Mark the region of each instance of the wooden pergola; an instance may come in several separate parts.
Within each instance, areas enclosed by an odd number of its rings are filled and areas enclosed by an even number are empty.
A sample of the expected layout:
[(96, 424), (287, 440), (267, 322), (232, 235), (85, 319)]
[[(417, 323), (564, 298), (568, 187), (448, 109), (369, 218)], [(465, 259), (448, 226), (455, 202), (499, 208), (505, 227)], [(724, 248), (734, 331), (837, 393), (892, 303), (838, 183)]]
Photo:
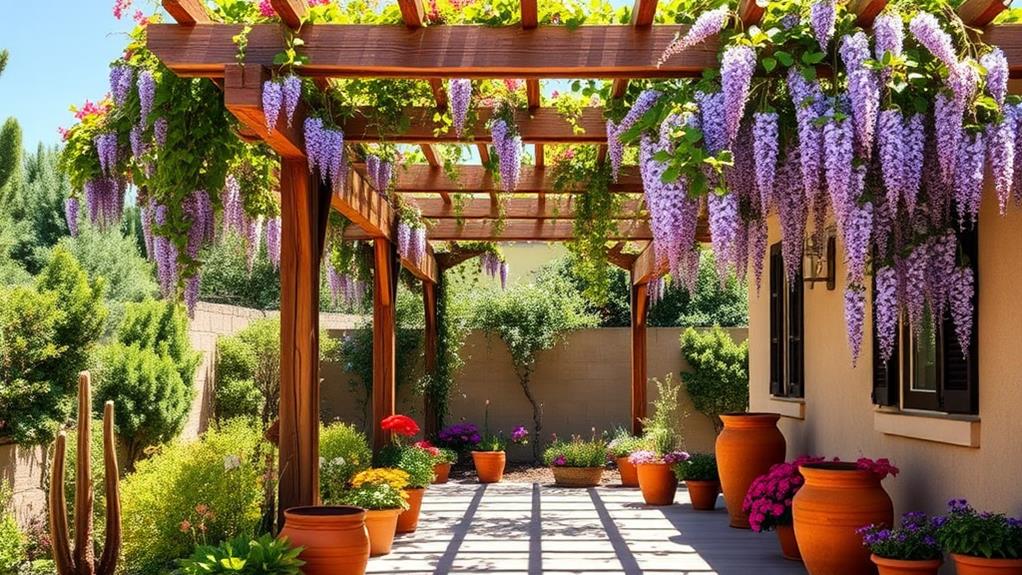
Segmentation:
[[(635, 0), (631, 25), (582, 26), (572, 31), (562, 26), (538, 26), (537, 0), (521, 0), (521, 26), (425, 26), (422, 0), (398, 0), (405, 26), (300, 25), (309, 8), (305, 0), (271, 0), (284, 25), (300, 31), (309, 63), (297, 70), (325, 89), (333, 77), (413, 78), (430, 82), (437, 107), (408, 107), (409, 130), (382, 134), (359, 113), (342, 128), (349, 143), (381, 141), (420, 145), (428, 163), (397, 169), (395, 192), (417, 206), (429, 224), (429, 240), (556, 241), (572, 240), (573, 195), (586, 193), (584, 189), (556, 192), (543, 155), (545, 144), (599, 144), (601, 161), (607, 156), (603, 109), (586, 108), (579, 119), (580, 133), (553, 109), (540, 107), (540, 79), (613, 79), (612, 98), (623, 98), (629, 79), (692, 77), (718, 65), (718, 44), (711, 40), (675, 56), (658, 69), (655, 62), (681, 26), (653, 26), (658, 0)], [(319, 271), (330, 208), (351, 220), (345, 238), (371, 240), (374, 247), (374, 361), (372, 395), (373, 442), (378, 448), (390, 440), (377, 423), (395, 410), (395, 305), (399, 265), (423, 282), (426, 368), (435, 369), (437, 337), (437, 300), (444, 270), (478, 254), (463, 252), (434, 254), (431, 247), (422, 263), (400, 259), (395, 249), (396, 215), (390, 203), (367, 184), (364, 165), (353, 165), (344, 190), (332, 190), (308, 170), (302, 128), (306, 111), (299, 106), (293, 126), (267, 129), (261, 106), (263, 82), (270, 79), (274, 56), (285, 47), (277, 24), (254, 25), (249, 33), (244, 64), (238, 64), (234, 38), (244, 26), (211, 22), (202, 0), (163, 0), (163, 6), (177, 23), (150, 25), (147, 46), (169, 69), (180, 76), (209, 78), (223, 88), (225, 107), (241, 121), (245, 138), (263, 140), (281, 157), (280, 190), (282, 216), (281, 279), (280, 509), (318, 503), (319, 357), (318, 333)], [(535, 145), (535, 166), (523, 166), (521, 180), (512, 197), (504, 199), (504, 225), (496, 226), (501, 191), (483, 165), (461, 165), (459, 182), (452, 182), (441, 167), (433, 144), (463, 142), (478, 145), (480, 158), (487, 164), (490, 135), (484, 126), (492, 110), (480, 110), (474, 129), (459, 140), (451, 131), (437, 136), (432, 114), (446, 105), (445, 78), (526, 78), (529, 109), (518, 112), (517, 124), (524, 142)], [(612, 263), (631, 272), (632, 347), (631, 416), (636, 433), (646, 410), (646, 320), (648, 283), (666, 272), (654, 256), (642, 204), (642, 188), (637, 166), (625, 166), (612, 191), (626, 195), (609, 255)], [(1022, 78), (1022, 27), (1015, 25), (988, 26), (1009, 0), (967, 0), (958, 10), (965, 24), (984, 31), (984, 40), (1003, 49), (1013, 78)], [(886, 5), (886, 0), (849, 0), (848, 7), (866, 28)], [(755, 0), (740, 0), (738, 13), (746, 25), (758, 23), (766, 4)], [(451, 193), (470, 194), (459, 212), (453, 205)], [(625, 242), (641, 242), (640, 254), (624, 253)], [(432, 432), (436, 425), (427, 399), (426, 426)], [(698, 240), (708, 242), (708, 226), (701, 221)]]

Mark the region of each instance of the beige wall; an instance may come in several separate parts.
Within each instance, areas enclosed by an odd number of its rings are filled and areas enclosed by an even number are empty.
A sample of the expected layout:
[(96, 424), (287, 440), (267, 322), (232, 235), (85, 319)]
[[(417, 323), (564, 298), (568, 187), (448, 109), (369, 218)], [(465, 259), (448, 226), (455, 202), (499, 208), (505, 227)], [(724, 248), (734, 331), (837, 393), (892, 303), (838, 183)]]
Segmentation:
[[(1022, 306), (1020, 300), (1022, 281), (1022, 212), (1015, 207), (1003, 218), (998, 215), (994, 193), (985, 191), (980, 223), (979, 294), (979, 359), (980, 399), (978, 447), (966, 447), (883, 433), (874, 428), (875, 408), (871, 403), (872, 321), (867, 319), (859, 367), (852, 369), (845, 335), (841, 281), (835, 291), (805, 289), (805, 389), (804, 419), (782, 418), (781, 428), (787, 440), (789, 456), (816, 454), (853, 459), (861, 456), (890, 458), (903, 472), (884, 484), (894, 499), (897, 513), (915, 510), (941, 512), (947, 499), (962, 496), (979, 507), (1022, 515), (1022, 489), (1018, 488), (1022, 470), (1022, 386)], [(758, 296), (750, 286), (750, 383), (751, 409), (759, 411), (779, 411), (793, 407), (769, 398), (769, 298), (764, 277), (764, 291)], [(914, 426), (924, 434), (942, 433), (949, 425), (962, 426), (962, 422), (915, 417), (894, 424), (899, 434)], [(780, 240), (779, 224), (773, 219), (770, 226), (770, 243)], [(839, 260), (837, 278), (843, 278), (846, 270)]]
[[(630, 424), (630, 330), (626, 328), (606, 328), (580, 331), (569, 335), (565, 342), (539, 355), (531, 387), (544, 412), (542, 440), (548, 441), (552, 432), (563, 438), (575, 434), (588, 435), (594, 426), (599, 432)], [(465, 420), (483, 425), (486, 401), (490, 400), (490, 427), (508, 433), (519, 424), (532, 430), (532, 410), (517, 380), (506, 347), (499, 339), (486, 337), (483, 332), (472, 332), (462, 352), (466, 364), (458, 375), (451, 403), (451, 422)], [(351, 376), (343, 373), (341, 366), (323, 364), (322, 404), (324, 419), (364, 422), (362, 410), (364, 395), (350, 392)], [(671, 371), (676, 379), (681, 370), (687, 368), (680, 352), (680, 328), (649, 328), (648, 333), (648, 372), (651, 377), (662, 377)], [(683, 429), (687, 449), (694, 451), (712, 451), (715, 434), (710, 420), (695, 410), (687, 396), (683, 394), (682, 409), (688, 414)], [(398, 395), (399, 411), (414, 415), (421, 415), (421, 396), (403, 388)], [(521, 459), (529, 455), (529, 447), (513, 447), (511, 457)], [(731, 334), (738, 342), (745, 339), (745, 329), (734, 329)], [(652, 401), (656, 396), (656, 385), (650, 382), (647, 395)]]
[(18, 521), (23, 525), (27, 525), (30, 520), (45, 512), (46, 506), (46, 494), (44, 490), (44, 477), (47, 472), (47, 460), (45, 456), (45, 448), (41, 446), (27, 447), (11, 443), (0, 443), (0, 482), (10, 486), (13, 491), (13, 505)]

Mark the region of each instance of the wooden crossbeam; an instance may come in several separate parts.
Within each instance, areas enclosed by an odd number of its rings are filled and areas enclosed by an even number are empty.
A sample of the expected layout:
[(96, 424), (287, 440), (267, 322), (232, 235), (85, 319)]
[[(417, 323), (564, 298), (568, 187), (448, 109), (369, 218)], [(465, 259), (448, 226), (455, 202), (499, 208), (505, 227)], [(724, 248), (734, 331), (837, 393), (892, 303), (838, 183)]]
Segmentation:
[(622, 269), (627, 271), (631, 271), (639, 254), (625, 253), (623, 251), (627, 242), (617, 242), (607, 251), (607, 258), (609, 262)]
[(423, 25), (425, 18), (424, 6), (421, 0), (398, 0), (398, 4), (402, 15), (402, 19), (406, 26), (411, 29), (419, 28)]
[[(631, 25), (637, 29), (646, 29), (654, 23), (658, 0), (635, 0), (631, 15)], [(611, 92), (611, 99), (617, 99), (623, 98), (627, 91), (628, 83), (628, 78), (618, 78), (613, 81)], [(602, 145), (598, 151), (598, 161), (602, 163), (606, 160), (606, 156), (608, 151), (606, 145)]]
[[(428, 232), (429, 239), (437, 241), (568, 241), (574, 239), (573, 222), (561, 220), (505, 220), (500, 227), (493, 220), (474, 220), (461, 223), (454, 220), (434, 220)], [(651, 233), (646, 222), (621, 222), (617, 231), (610, 233), (607, 240), (651, 240)], [(366, 239), (366, 235), (359, 228), (349, 227), (344, 234), (345, 239)]]
[[(977, 28), (982, 28), (988, 25), (1004, 10), (1011, 4), (1011, 0), (966, 0), (957, 10), (958, 15), (966, 25)], [(991, 41), (988, 37), (983, 40), (994, 45), (999, 45)]]
[[(303, 52), (310, 60), (298, 70), (308, 76), (354, 77), (469, 78), (637, 78), (692, 77), (701, 75), (703, 69), (717, 67), (717, 42), (709, 41), (673, 57), (658, 69), (656, 59), (680, 29), (684, 34), (685, 26), (654, 26), (643, 30), (617, 25), (582, 26), (572, 30), (560, 25), (524, 30), (518, 27), (454, 26), (430, 26), (412, 30), (396, 26), (306, 24), (299, 35), (305, 42)], [(223, 76), (225, 66), (236, 62), (237, 50), (233, 38), (243, 31), (242, 24), (199, 24), (188, 28), (172, 24), (154, 24), (148, 27), (148, 47), (175, 73), (185, 76)], [(271, 24), (252, 25), (245, 54), (247, 64), (272, 66), (274, 57), (285, 48), (278, 27)]]
[(282, 21), (291, 29), (296, 30), (302, 26), (302, 23), (308, 12), (309, 6), (306, 0), (271, 0), (271, 4), (273, 8)]
[(438, 78), (431, 78), (429, 81), (430, 87), (435, 99), (436, 103), (438, 109), (443, 110), (447, 109), (447, 93), (442, 79)]
[(203, 0), (163, 0), (162, 5), (165, 11), (178, 23), (187, 26), (203, 23), (209, 23), (211, 20)]
[(847, 5), (848, 12), (856, 14), (856, 22), (859, 26), (868, 28), (872, 25), (875, 19), (883, 10), (887, 4), (887, 0), (850, 0)]
[(667, 270), (665, 264), (656, 260), (653, 243), (651, 242), (637, 257), (632, 268), (632, 285), (646, 284), (651, 280), (664, 274)]
[[(430, 167), (435, 168), (440, 168), (441, 164), (438, 157), (435, 149), (432, 144), (422, 144), (421, 147), (423, 153)], [(440, 191), (439, 194), (444, 203), (449, 204), (452, 202), (449, 194), (447, 191)]]
[[(435, 107), (410, 107), (405, 109), (404, 115), (408, 121), (407, 126), (396, 129), (376, 125), (371, 120), (371, 110), (361, 109), (343, 125), (346, 142), (385, 142), (414, 144), (444, 142), (453, 143), (465, 141), (491, 142), (491, 134), (486, 125), (494, 110), (487, 108), (477, 110), (477, 121), (459, 138), (452, 129), (442, 133), (437, 132), (446, 128), (434, 121)], [(528, 111), (515, 110), (516, 123), (524, 143), (580, 144), (605, 142), (605, 125), (602, 108), (584, 108), (577, 123), (585, 132), (577, 134), (571, 124), (553, 108), (539, 108)]]
[[(442, 191), (472, 193), (487, 193), (494, 192), (503, 193), (499, 185), (494, 182), (492, 175), (479, 165), (459, 165), (459, 178), (452, 181), (442, 168), (434, 168), (424, 164), (412, 164), (405, 166), (399, 166), (394, 173), (395, 183), (394, 190), (398, 193), (437, 193)], [(514, 193), (554, 193), (554, 178), (552, 168), (546, 167), (522, 166), (518, 185)], [(637, 165), (622, 166), (618, 181), (610, 185), (610, 190), (617, 193), (641, 193), (643, 188)], [(364, 175), (366, 169), (364, 164), (354, 164), (353, 168)], [(568, 190), (568, 193), (586, 192), (583, 188)]]
[(745, 26), (758, 24), (761, 20), (768, 2), (765, 0), (740, 0), (737, 12), (739, 17)]
[(367, 237), (392, 239), (394, 235), (395, 214), (385, 198), (374, 190), (358, 172), (351, 171), (345, 186), (341, 189), (336, 189), (331, 199), (331, 206), (343, 215), (354, 224), (363, 230)]
[(419, 279), (430, 284), (436, 284), (439, 277), (439, 267), (432, 248), (427, 242), (426, 258), (421, 262), (415, 262), (402, 257), (400, 260), (402, 266)]
[[(542, 203), (533, 198), (512, 197), (502, 201), (504, 218), (510, 220), (562, 219), (569, 220), (574, 218), (574, 196), (552, 196)], [(414, 198), (413, 202), (421, 211), (423, 219), (496, 219), (500, 213), (488, 198), (465, 198), (459, 208), (438, 198)], [(642, 202), (632, 199), (623, 202), (618, 212), (613, 215), (613, 219), (628, 220), (642, 217)]]
[(304, 104), (300, 104), (291, 127), (282, 116), (272, 130), (268, 129), (262, 107), (262, 84), (272, 76), (268, 68), (261, 66), (230, 64), (225, 69), (224, 103), (226, 108), (241, 121), (248, 131), (253, 133), (265, 142), (283, 158), (305, 160), (304, 139), (301, 127), (305, 116)]

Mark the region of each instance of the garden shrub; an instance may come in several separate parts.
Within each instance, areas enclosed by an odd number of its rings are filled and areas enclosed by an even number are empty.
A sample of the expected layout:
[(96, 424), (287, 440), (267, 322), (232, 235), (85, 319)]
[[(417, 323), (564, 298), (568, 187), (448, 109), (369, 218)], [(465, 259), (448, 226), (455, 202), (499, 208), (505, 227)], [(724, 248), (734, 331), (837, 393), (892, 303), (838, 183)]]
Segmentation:
[[(59, 245), (72, 253), (91, 277), (103, 277), (107, 287), (105, 294), (109, 302), (137, 302), (153, 296), (158, 291), (152, 270), (152, 266), (139, 251), (135, 238), (123, 234), (120, 229), (114, 228), (102, 229), (82, 221), (77, 237), (66, 236), (60, 239)], [(48, 259), (49, 255), (48, 250), (38, 255), (39, 259)]]
[(182, 381), (191, 384), (195, 370), (201, 360), (201, 354), (193, 351), (188, 335), (188, 319), (184, 308), (176, 302), (161, 300), (147, 299), (141, 302), (129, 304), (125, 309), (125, 313), (117, 332), (117, 340), (126, 345), (136, 344), (141, 348), (150, 349), (162, 356), (169, 356), (177, 367)]
[[(125, 575), (148, 575), (172, 568), (175, 559), (191, 555), (200, 536), (206, 541), (217, 542), (239, 535), (254, 535), (260, 520), (260, 504), (263, 498), (263, 461), (270, 448), (262, 439), (260, 431), (246, 422), (238, 420), (225, 424), (221, 429), (208, 431), (199, 440), (177, 441), (163, 446), (148, 459), (140, 462), (135, 472), (126, 477), (121, 487), (123, 534), (123, 563)], [(181, 531), (185, 520), (193, 525), (204, 524), (205, 532)]]
[(103, 303), (104, 282), (100, 279), (91, 281), (67, 249), (59, 247), (54, 250), (52, 258), (37, 279), (35, 287), (12, 287), (0, 289), (0, 435), (11, 435), (16, 442), (26, 444), (44, 444), (52, 441), (58, 427), (66, 422), (73, 408), (78, 372), (86, 369), (96, 342), (102, 334), (108, 311)]
[(253, 379), (257, 362), (254, 350), (248, 343), (236, 336), (218, 338), (217, 347), (213, 409), (215, 418), (220, 421), (237, 417), (258, 418), (263, 406), (263, 397)]
[(194, 393), (191, 378), (186, 382), (182, 380), (174, 359), (168, 355), (161, 355), (149, 348), (141, 348), (136, 344), (114, 343), (101, 348), (97, 363), (98, 385), (94, 395), (94, 411), (100, 414), (107, 399), (115, 402), (115, 425), (118, 436), (127, 452), (129, 468), (142, 454), (144, 449), (173, 439), (181, 430), (187, 419)]
[(321, 427), (319, 440), (320, 456), (323, 462), (321, 472), (321, 493), (324, 501), (336, 501), (345, 487), (356, 473), (368, 468), (373, 460), (366, 436), (353, 425), (341, 422), (336, 422), (329, 425)]
[(16, 521), (11, 507), (12, 493), (7, 483), (3, 480), (0, 484), (0, 575), (16, 575), (20, 566), (27, 560), (25, 548), (25, 539)]
[(696, 409), (711, 419), (718, 433), (724, 427), (719, 415), (732, 412), (743, 412), (747, 409), (749, 400), (748, 361), (748, 341), (736, 344), (726, 330), (714, 326), (711, 330), (699, 331), (689, 328), (681, 335), (681, 353), (693, 370), (680, 375)]
[(237, 573), (243, 575), (301, 575), (300, 567), (305, 563), (298, 558), (302, 549), (293, 547), (287, 542), (266, 534), (257, 538), (239, 536), (215, 546), (205, 545), (199, 546), (190, 558), (181, 560), (180, 575), (205, 575)]

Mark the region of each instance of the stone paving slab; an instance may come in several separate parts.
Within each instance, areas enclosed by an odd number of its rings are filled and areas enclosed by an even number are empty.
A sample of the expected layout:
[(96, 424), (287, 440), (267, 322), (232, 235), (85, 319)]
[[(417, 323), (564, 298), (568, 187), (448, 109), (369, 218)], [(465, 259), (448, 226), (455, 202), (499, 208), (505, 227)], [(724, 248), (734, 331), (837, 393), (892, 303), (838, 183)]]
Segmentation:
[(566, 489), (540, 484), (506, 483), (487, 485), (455, 483), (431, 487), (425, 496), (418, 532), (397, 537), (391, 555), (370, 559), (368, 574), (432, 575), (487, 573), (503, 575), (560, 575), (565, 574), (622, 575), (664, 574), (695, 575), (789, 575), (806, 573), (801, 565), (782, 559), (775, 535), (730, 529), (723, 506), (715, 512), (696, 512), (691, 509), (687, 492), (680, 488), (675, 506), (646, 507), (638, 490), (610, 486), (590, 489)]

